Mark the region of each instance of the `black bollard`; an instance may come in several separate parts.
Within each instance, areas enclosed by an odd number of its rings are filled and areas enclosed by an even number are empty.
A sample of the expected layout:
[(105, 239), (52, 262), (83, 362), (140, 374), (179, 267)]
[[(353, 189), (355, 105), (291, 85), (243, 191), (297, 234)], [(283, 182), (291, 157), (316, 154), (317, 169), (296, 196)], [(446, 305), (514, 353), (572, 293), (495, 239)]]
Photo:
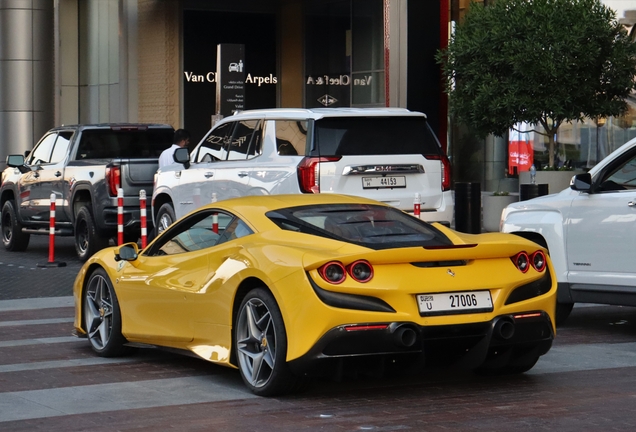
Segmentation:
[(545, 184), (520, 184), (520, 201), (526, 200), (549, 194), (549, 186), (546, 182)]
[(481, 191), (479, 182), (455, 183), (455, 229), (460, 232), (476, 234), (481, 233)]

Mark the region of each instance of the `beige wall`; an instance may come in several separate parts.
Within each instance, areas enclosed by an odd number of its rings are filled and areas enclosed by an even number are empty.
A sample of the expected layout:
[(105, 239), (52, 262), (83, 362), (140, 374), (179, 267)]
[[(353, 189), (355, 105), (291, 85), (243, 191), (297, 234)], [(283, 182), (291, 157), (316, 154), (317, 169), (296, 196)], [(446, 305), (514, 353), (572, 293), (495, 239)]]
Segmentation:
[(180, 80), (181, 76), (180, 65), (180, 2), (160, 0), (138, 0), (138, 60), (138, 104), (139, 110), (138, 121), (146, 122), (168, 123), (176, 129), (181, 127), (181, 118), (180, 105), (181, 97)]

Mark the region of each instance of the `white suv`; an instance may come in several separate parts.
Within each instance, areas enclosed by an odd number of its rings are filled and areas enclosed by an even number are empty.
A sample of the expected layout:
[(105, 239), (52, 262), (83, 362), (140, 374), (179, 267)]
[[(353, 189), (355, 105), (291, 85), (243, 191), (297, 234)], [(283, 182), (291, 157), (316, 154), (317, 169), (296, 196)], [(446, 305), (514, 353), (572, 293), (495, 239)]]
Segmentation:
[(519, 235), (534, 241), (549, 249), (558, 282), (557, 307), (557, 323), (562, 323), (568, 316), (575, 302), (636, 306), (636, 271), (634, 265), (636, 261), (636, 139), (632, 139), (601, 161), (587, 173), (574, 176), (570, 187), (557, 194), (511, 204), (502, 213), (502, 231)]
[(424, 114), (397, 108), (280, 109), (248, 110), (223, 119), (214, 126), (188, 157), (186, 149), (178, 149), (175, 155), (175, 164), (163, 168), (156, 174), (152, 205), (152, 217), (159, 232), (179, 218), (200, 206), (209, 203), (215, 198), (219, 200), (248, 195), (296, 193), (339, 193), (366, 197), (387, 203), (405, 211), (413, 212), (415, 195), (419, 194), (421, 202), (421, 219), (450, 225), (454, 210), (450, 187), (450, 165)]

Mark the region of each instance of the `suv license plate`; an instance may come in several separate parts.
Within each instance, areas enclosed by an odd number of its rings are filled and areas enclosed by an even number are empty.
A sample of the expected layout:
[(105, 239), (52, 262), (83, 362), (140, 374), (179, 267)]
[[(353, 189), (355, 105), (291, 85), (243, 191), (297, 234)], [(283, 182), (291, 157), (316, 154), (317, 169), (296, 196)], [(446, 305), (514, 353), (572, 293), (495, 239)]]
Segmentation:
[(406, 188), (406, 181), (405, 176), (385, 176), (383, 177), (363, 177), (362, 180), (363, 189), (378, 188)]
[(493, 305), (490, 291), (486, 290), (484, 291), (454, 292), (431, 294), (423, 294), (417, 295), (417, 300), (420, 313), (421, 316), (432, 315), (458, 314), (467, 313), (490, 312), (493, 310)]

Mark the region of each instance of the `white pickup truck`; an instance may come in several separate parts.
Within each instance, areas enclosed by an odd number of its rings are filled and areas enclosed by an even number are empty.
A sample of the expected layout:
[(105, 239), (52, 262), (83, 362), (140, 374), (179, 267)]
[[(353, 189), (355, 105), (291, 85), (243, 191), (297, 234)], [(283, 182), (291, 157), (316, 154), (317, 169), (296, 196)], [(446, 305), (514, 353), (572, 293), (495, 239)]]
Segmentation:
[(513, 233), (534, 241), (548, 248), (555, 270), (558, 282), (557, 323), (562, 323), (568, 316), (575, 302), (636, 306), (636, 208), (636, 139), (632, 139), (602, 160), (587, 173), (574, 176), (570, 188), (559, 193), (509, 205), (502, 213), (501, 230), (507, 233)]

